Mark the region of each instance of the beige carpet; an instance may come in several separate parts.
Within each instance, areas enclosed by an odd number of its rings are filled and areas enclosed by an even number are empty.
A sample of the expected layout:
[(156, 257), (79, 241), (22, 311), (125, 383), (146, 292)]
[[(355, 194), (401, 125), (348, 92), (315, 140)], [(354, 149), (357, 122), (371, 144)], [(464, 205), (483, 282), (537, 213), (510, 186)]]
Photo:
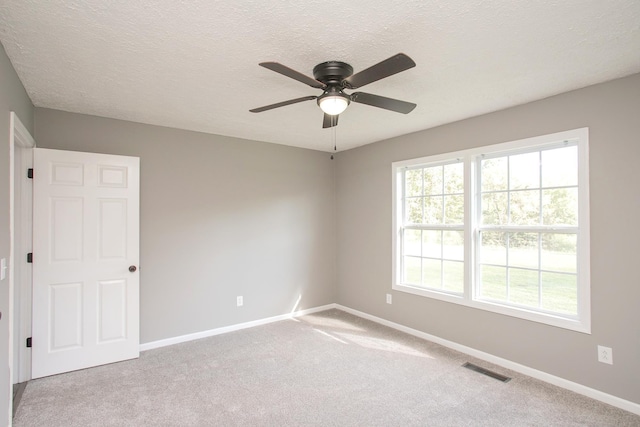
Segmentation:
[[(14, 420), (14, 426), (307, 426), (640, 426), (640, 417), (585, 397), (469, 357), (465, 355), (337, 310), (325, 312), (145, 352), (139, 359), (32, 381), (28, 383)], [(505, 383), (461, 367), (467, 360), (513, 378)]]

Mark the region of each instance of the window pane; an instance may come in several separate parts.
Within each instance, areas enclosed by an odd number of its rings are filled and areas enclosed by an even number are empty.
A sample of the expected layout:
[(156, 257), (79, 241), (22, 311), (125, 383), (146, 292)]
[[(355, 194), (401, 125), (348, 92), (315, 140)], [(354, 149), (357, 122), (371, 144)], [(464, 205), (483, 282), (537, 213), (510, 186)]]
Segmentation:
[(578, 184), (578, 170), (577, 147), (574, 146), (542, 151), (542, 183), (543, 187), (574, 186)]
[(454, 292), (459, 293), (463, 293), (464, 289), (464, 266), (463, 262), (447, 261), (443, 261), (443, 277), (444, 281), (443, 285), (443, 289)]
[(445, 210), (445, 223), (450, 224), (464, 224), (464, 195), (457, 195), (455, 196), (444, 196)]
[(424, 169), (424, 191), (425, 195), (432, 195), (443, 194), (443, 166), (438, 166), (436, 167), (430, 167)]
[(549, 273), (543, 272), (541, 277), (542, 279), (542, 308), (552, 311), (575, 315), (577, 314), (577, 279), (576, 275), (569, 274)]
[(510, 189), (525, 189), (540, 188), (540, 156), (539, 152), (534, 152), (519, 155), (509, 156), (509, 169)]
[(415, 285), (420, 285), (421, 281), (421, 259), (417, 257), (413, 257), (405, 256), (403, 259), (403, 264), (404, 272), (403, 270), (404, 283)]
[(487, 298), (502, 301), (506, 301), (507, 297), (507, 293), (506, 268), (482, 265), (480, 265), (481, 270), (480, 275), (481, 279), (480, 290), (480, 296), (483, 298)]
[(417, 224), (422, 223), (422, 205), (423, 199), (420, 197), (416, 197), (412, 198), (406, 198), (406, 223), (412, 223)]
[(443, 258), (450, 260), (464, 261), (464, 235), (462, 231), (444, 231), (443, 241)]
[(509, 244), (508, 259), (509, 266), (532, 268), (537, 269), (539, 265), (538, 262), (538, 233), (509, 233)]
[(524, 190), (522, 191), (515, 191), (510, 193), (510, 224), (515, 225), (538, 225), (540, 222), (540, 190)]
[(508, 220), (507, 203), (507, 193), (490, 193), (488, 194), (483, 194), (481, 199), (482, 209), (482, 223), (488, 225), (506, 225)]
[(482, 160), (481, 165), (481, 172), (482, 176), (481, 191), (486, 191), (507, 190), (507, 176), (508, 178), (507, 159), (506, 157), (499, 158)]
[(405, 197), (417, 196), (421, 196), (422, 192), (423, 178), (422, 169), (415, 169), (411, 170), (407, 170), (405, 173)]
[(463, 193), (464, 189), (464, 174), (463, 163), (458, 163), (454, 164), (444, 165), (444, 175), (445, 193), (449, 194), (456, 193)]
[(424, 198), (425, 206), (425, 224), (442, 224), (442, 210), (443, 196), (430, 196)]
[(525, 270), (514, 268), (509, 268), (509, 301), (516, 304), (533, 307), (539, 307), (538, 280), (538, 271)]
[(578, 210), (577, 201), (578, 192), (577, 188), (564, 188), (566, 189), (543, 190), (543, 223), (546, 225), (577, 225), (578, 221), (577, 214)]
[(506, 233), (500, 232), (482, 232), (481, 239), (480, 262), (484, 264), (489, 264), (506, 265), (507, 244)]
[(422, 278), (424, 286), (430, 288), (441, 289), (442, 285), (441, 268), (441, 261), (439, 260), (423, 259), (422, 262), (423, 270), (423, 274)]
[(577, 273), (577, 238), (575, 234), (561, 234), (545, 233), (541, 235), (542, 242), (541, 267), (544, 270), (573, 273)]
[(421, 230), (409, 230), (405, 229), (404, 232), (403, 241), (404, 245), (403, 252), (404, 255), (421, 256)]
[(438, 259), (442, 257), (442, 242), (441, 237), (442, 231), (436, 230), (423, 230), (422, 239), (422, 248), (423, 252), (422, 257), (438, 258)]

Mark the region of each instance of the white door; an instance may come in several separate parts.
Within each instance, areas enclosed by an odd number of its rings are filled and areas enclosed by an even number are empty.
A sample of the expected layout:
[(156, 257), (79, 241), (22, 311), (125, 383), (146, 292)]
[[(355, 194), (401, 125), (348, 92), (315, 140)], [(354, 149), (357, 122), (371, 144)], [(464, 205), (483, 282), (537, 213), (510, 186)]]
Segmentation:
[(34, 204), (32, 363), (32, 379), (138, 357), (139, 353), (139, 273), (137, 269), (139, 258), (139, 158), (35, 148), (34, 153)]

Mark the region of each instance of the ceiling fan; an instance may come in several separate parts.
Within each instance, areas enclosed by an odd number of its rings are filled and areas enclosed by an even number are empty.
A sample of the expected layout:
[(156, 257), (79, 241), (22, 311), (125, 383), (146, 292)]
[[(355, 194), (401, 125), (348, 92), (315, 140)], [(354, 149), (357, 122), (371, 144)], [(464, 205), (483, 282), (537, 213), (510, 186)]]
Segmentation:
[(360, 72), (353, 74), (353, 68), (349, 64), (338, 61), (329, 61), (316, 65), (313, 70), (314, 79), (276, 62), (264, 62), (259, 65), (317, 89), (322, 89), (323, 93), (319, 96), (308, 96), (285, 101), (253, 109), (249, 112), (257, 113), (297, 103), (315, 99), (324, 113), (323, 128), (328, 128), (338, 125), (338, 115), (344, 111), (351, 102), (364, 104), (405, 114), (409, 113), (415, 108), (416, 104), (372, 94), (362, 92), (344, 93), (345, 89), (355, 89), (406, 70), (416, 66), (415, 62), (405, 54), (399, 53)]

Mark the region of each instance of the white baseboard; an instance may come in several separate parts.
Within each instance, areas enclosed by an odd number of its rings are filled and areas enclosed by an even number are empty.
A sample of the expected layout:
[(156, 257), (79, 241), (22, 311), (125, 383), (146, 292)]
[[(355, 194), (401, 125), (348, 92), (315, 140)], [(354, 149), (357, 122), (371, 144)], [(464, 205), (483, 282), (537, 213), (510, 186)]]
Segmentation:
[(334, 304), (335, 308), (357, 316), (441, 345), (477, 358), (523, 374), (594, 399), (630, 412), (635, 414), (640, 415), (640, 404), (635, 403), (603, 392), (547, 373), (518, 363), (483, 352), (473, 348), (469, 347), (393, 322), (344, 306), (338, 304)]
[(640, 415), (640, 404), (635, 403), (600, 391), (503, 358), (469, 347), (381, 318), (335, 303), (276, 316), (238, 324), (146, 343), (140, 345), (140, 351), (144, 351), (226, 333), (293, 318), (335, 308), (365, 319), (381, 324), (406, 333), (444, 346), (494, 364), (503, 367), (594, 399), (633, 413)]
[(172, 345), (231, 332), (288, 319), (336, 308), (336, 303), (317, 307), (276, 316), (257, 320), (228, 326), (213, 329), (195, 333), (144, 343), (139, 346), (140, 351), (144, 351)]

